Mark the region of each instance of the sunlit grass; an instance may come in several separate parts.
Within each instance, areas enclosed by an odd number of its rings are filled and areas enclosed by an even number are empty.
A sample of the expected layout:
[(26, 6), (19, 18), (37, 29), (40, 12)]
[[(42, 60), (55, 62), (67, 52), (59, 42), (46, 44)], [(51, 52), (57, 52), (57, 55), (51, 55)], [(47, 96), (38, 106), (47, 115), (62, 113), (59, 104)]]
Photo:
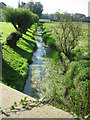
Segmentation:
[(11, 23), (1, 22), (0, 21), (1, 30), (0, 28), (0, 33), (2, 33), (2, 38), (1, 42), (6, 42), (6, 38), (9, 34), (10, 33), (16, 31), (12, 24)]
[[(22, 38), (19, 39), (16, 46), (4, 45), (2, 45), (2, 51), (3, 55), (2, 64), (2, 81), (3, 83), (8, 85), (18, 90), (23, 91), (23, 88), (26, 80), (28, 76), (28, 68), (30, 63), (31, 65), (32, 61), (32, 57), (33, 53), (36, 48), (36, 45), (35, 40), (32, 39), (33, 35), (33, 31), (35, 31), (35, 26), (34, 28), (33, 26), (31, 31), (29, 28), (30, 32), (27, 32), (27, 35), (25, 34), (22, 35)], [(2, 36), (2, 42), (6, 43), (6, 38), (9, 33), (15, 31), (14, 27), (9, 23), (4, 23), (3, 21), (2, 25), (2, 29), (3, 28), (1, 32), (3, 33)], [(31, 35), (32, 37), (28, 36)]]

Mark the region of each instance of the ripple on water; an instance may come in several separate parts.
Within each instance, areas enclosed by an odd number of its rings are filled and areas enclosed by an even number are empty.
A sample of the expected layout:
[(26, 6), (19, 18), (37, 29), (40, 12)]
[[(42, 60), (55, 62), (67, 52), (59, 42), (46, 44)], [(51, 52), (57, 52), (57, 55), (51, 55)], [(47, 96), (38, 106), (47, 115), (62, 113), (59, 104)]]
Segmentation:
[(33, 97), (39, 99), (45, 96), (46, 89), (45, 86), (44, 86), (47, 80), (47, 76), (48, 74), (45, 69), (46, 64), (47, 62), (47, 58), (44, 56), (46, 56), (46, 52), (47, 48), (42, 40), (41, 36), (40, 35), (42, 31), (39, 29), (37, 31), (37, 35), (39, 35), (39, 37), (37, 41), (36, 39), (37, 46), (38, 48), (35, 53), (34, 53), (32, 58), (33, 64), (32, 63), (29, 67), (29, 75), (27, 80), (26, 81), (26, 82), (23, 93), (24, 93)]

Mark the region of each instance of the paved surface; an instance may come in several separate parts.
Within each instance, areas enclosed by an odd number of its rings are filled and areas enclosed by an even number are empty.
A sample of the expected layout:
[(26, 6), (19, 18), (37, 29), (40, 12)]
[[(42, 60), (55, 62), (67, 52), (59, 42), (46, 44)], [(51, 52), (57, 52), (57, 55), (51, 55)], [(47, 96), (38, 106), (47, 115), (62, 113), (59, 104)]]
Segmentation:
[[(38, 105), (33, 102), (34, 103), (30, 103), (31, 108), (28, 110), (27, 110), (23, 108), (20, 105), (16, 108), (18, 109), (13, 110), (13, 112), (9, 111), (9, 109), (6, 110), (7, 109), (5, 108), (8, 108), (13, 105), (14, 101), (15, 102), (19, 103), (21, 99), (22, 99), (27, 96), (27, 95), (24, 94), (20, 92), (5, 85), (0, 83), (0, 106), (2, 105), (3, 110), (5, 110), (7, 111), (4, 113), (7, 113), (8, 116), (9, 114), (8, 118), (73, 118), (72, 115), (71, 115), (68, 113), (54, 107), (47, 104), (42, 104)], [(31, 100), (36, 101), (35, 99), (29, 96), (28, 97), (28, 99)], [(7, 116), (5, 115), (1, 116), (4, 118), (7, 118)]]

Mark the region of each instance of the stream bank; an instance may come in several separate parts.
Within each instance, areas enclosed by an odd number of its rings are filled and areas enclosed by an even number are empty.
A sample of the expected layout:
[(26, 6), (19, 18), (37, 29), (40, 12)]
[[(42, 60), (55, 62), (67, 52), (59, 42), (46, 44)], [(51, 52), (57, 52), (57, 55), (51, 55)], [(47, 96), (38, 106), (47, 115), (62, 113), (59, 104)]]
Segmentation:
[(47, 83), (47, 78), (48, 74), (46, 70), (46, 66), (48, 59), (46, 57), (47, 52), (48, 48), (42, 40), (41, 34), (42, 34), (41, 28), (40, 30), (38, 27), (37, 32), (35, 38), (36, 44), (37, 42), (37, 47), (38, 47), (36, 51), (36, 53), (35, 51), (32, 58), (33, 64), (32, 63), (29, 67), (29, 75), (27, 80), (26, 81), (26, 82), (23, 92), (24, 93), (37, 99), (38, 99), (42, 98), (41, 99), (45, 97), (46, 89), (46, 85), (48, 82)]

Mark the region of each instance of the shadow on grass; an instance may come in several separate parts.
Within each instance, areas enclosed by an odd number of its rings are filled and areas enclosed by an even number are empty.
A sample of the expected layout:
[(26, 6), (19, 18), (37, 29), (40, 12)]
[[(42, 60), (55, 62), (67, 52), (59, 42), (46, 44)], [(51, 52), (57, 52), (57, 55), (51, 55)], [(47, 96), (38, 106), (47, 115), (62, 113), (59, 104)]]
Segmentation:
[[(18, 89), (16, 90), (22, 91), (23, 90), (24, 82), (25, 82), (25, 78), (11, 67), (3, 58), (2, 61), (2, 78), (3, 76), (2, 82), (7, 84), (7, 85), (12, 87), (13, 88)], [(22, 83), (23, 81), (23, 85)]]
[[(23, 37), (21, 38), (26, 41), (28, 44), (32, 46), (36, 45), (35, 42), (29, 40)], [(26, 35), (27, 35), (27, 34), (26, 33)], [(29, 36), (29, 35), (28, 34), (28, 36)], [(30, 47), (31, 46), (29, 46), (29, 47)]]
[[(22, 92), (23, 92), (23, 90), (27, 77), (28, 79), (28, 73), (27, 75), (23, 77), (20, 73), (16, 71), (3, 59), (2, 60), (2, 79), (3, 77), (2, 82), (7, 85), (12, 87), (13, 88)], [(33, 89), (36, 90), (36, 88), (34, 88), (31, 86), (32, 91)], [(36, 92), (36, 96), (39, 98), (38, 92), (37, 94)]]
[(31, 51), (31, 53), (24, 50), (17, 46), (11, 46), (11, 49), (12, 47), (14, 51), (15, 51), (24, 58), (26, 58), (27, 59), (29, 64), (33, 63), (32, 62), (32, 57), (33, 53)]
[(34, 36), (30, 35), (26, 33), (25, 35), (29, 36), (31, 39), (35, 40)]

